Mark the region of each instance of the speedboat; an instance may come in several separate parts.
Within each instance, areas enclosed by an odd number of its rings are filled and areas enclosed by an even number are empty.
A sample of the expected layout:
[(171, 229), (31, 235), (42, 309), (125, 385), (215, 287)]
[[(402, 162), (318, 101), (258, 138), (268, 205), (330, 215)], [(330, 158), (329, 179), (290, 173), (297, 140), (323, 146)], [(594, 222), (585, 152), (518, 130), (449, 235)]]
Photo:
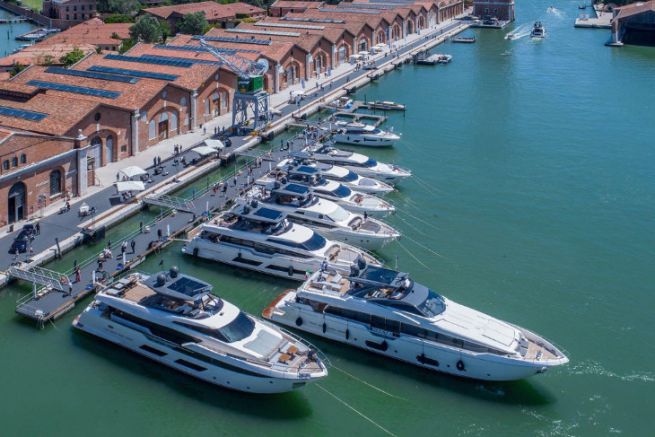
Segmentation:
[(351, 123), (342, 121), (338, 121), (333, 124), (334, 131), (333, 140), (338, 143), (362, 146), (371, 147), (387, 147), (392, 146), (394, 142), (399, 140), (401, 137), (393, 133), (382, 130), (373, 126), (360, 123)]
[(376, 179), (368, 177), (361, 176), (355, 172), (344, 167), (313, 161), (306, 152), (297, 152), (291, 155), (295, 158), (282, 160), (277, 167), (283, 169), (291, 164), (295, 165), (301, 162), (305, 165), (317, 168), (321, 175), (327, 179), (336, 181), (348, 187), (354, 191), (378, 195), (387, 194), (394, 190), (392, 186)]
[(277, 393), (290, 391), (327, 376), (328, 372), (316, 349), (274, 325), (251, 316), (225, 300), (211, 293), (212, 285), (192, 277), (179, 274), (176, 268), (150, 276), (139, 273), (134, 273), (118, 281), (96, 294), (93, 302), (72, 322), (75, 328), (109, 341), (150, 359), (208, 383), (240, 391), (256, 393)]
[[(346, 186), (333, 180), (329, 180), (322, 176), (317, 168), (300, 164), (302, 165), (289, 166), (284, 170), (279, 172), (277, 175), (283, 183), (292, 182), (307, 186), (315, 195), (332, 201), (353, 212), (376, 216), (383, 216), (395, 212), (395, 207), (388, 202), (372, 195), (359, 192), (355, 192)], [(272, 174), (276, 174), (275, 170)]]
[(364, 259), (377, 265), (382, 265), (379, 261), (362, 250), (344, 243), (329, 240), (307, 227), (294, 223), (288, 219), (285, 213), (262, 205), (253, 208), (247, 204), (238, 204), (212, 221), (201, 225), (190, 232), (190, 239), (182, 249), (183, 253), (193, 256), (212, 260), (234, 266), (288, 279), (304, 280), (307, 274), (318, 270), (323, 264), (340, 271), (348, 271), (351, 265), (359, 259)]
[(296, 290), (287, 291), (271, 303), (262, 313), (266, 319), (316, 335), (432, 370), (479, 380), (506, 381), (522, 379), (568, 362), (568, 358), (554, 345), (531, 331), (493, 317), (452, 301), (410, 278), (408, 274), (380, 267), (367, 266), (362, 263), (346, 276), (334, 271), (322, 270), (314, 273)]
[(402, 104), (391, 101), (375, 101), (367, 103), (370, 109), (389, 110), (406, 111), (406, 106)]
[(541, 39), (545, 38), (546, 34), (546, 32), (545, 28), (540, 21), (538, 21), (534, 23), (534, 24), (530, 34), (530, 37), (534, 39)]
[(312, 229), (327, 238), (351, 244), (369, 250), (377, 250), (400, 237), (400, 233), (390, 226), (373, 218), (354, 213), (346, 210), (334, 202), (313, 195), (308, 187), (293, 183), (282, 185), (277, 180), (269, 190), (264, 187), (256, 185), (245, 195), (245, 199), (238, 199), (238, 202), (244, 202), (254, 208), (260, 205), (285, 213), (289, 220)]
[(404, 178), (411, 176), (411, 171), (398, 166), (377, 161), (365, 155), (348, 151), (338, 149), (328, 145), (319, 145), (318, 147), (308, 148), (305, 151), (316, 161), (328, 164), (341, 166), (353, 171), (364, 177), (371, 177), (388, 183), (393, 184)]

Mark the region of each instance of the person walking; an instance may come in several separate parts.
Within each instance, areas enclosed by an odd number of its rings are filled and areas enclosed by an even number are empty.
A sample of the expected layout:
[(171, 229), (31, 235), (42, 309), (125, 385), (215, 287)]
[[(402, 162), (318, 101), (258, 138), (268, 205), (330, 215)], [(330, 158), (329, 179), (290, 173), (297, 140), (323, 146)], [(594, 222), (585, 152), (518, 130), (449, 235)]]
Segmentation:
[(135, 253), (135, 249), (136, 243), (134, 239), (133, 238), (130, 242), (131, 249), (131, 253), (133, 254)]
[(161, 229), (158, 229), (157, 232), (158, 240), (162, 240), (163, 233)]
[(107, 242), (107, 246), (106, 244), (107, 249), (111, 249), (111, 241), (110, 238)]
[(41, 231), (40, 222), (36, 222), (35, 227), (35, 233), (36, 235), (40, 235), (40, 229)]
[(81, 280), (81, 273), (79, 267), (76, 266), (74, 270), (75, 279), (75, 283), (79, 283)]
[(139, 223), (139, 232), (142, 233), (143, 233), (143, 223), (141, 220)]
[(123, 241), (121, 245), (121, 257), (126, 253), (127, 249), (127, 241)]

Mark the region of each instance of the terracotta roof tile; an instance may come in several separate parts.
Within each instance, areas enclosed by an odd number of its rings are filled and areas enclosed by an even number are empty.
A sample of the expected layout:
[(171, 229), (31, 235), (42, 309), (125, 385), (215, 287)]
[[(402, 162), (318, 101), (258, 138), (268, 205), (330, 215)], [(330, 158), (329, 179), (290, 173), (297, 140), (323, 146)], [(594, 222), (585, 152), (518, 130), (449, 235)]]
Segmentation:
[(240, 2), (227, 4), (221, 4), (211, 1), (181, 4), (143, 9), (143, 11), (149, 14), (163, 19), (167, 19), (173, 14), (182, 15), (197, 12), (204, 12), (208, 20), (216, 20), (234, 18), (237, 14), (254, 15), (261, 15), (265, 14), (265, 10), (255, 6)]

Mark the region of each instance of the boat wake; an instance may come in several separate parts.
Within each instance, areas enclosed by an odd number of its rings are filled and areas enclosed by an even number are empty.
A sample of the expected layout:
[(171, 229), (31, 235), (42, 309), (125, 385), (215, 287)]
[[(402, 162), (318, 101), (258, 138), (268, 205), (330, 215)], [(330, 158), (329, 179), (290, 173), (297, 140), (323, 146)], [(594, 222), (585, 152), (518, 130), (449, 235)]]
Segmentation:
[(547, 8), (547, 13), (548, 13), (555, 16), (559, 18), (564, 18), (566, 14), (565, 13), (565, 12), (555, 7), (551, 6)]
[(510, 32), (506, 34), (504, 38), (508, 40), (515, 40), (523, 38), (529, 35), (530, 35), (530, 30), (531, 28), (529, 23), (525, 23), (518, 26), (517, 28)]
[(627, 382), (648, 382), (650, 383), (655, 382), (655, 374), (650, 372), (640, 372), (634, 371), (631, 373), (621, 375), (606, 369), (599, 363), (594, 361), (584, 361), (570, 367), (569, 370), (573, 375), (593, 375), (619, 379), (619, 380)]

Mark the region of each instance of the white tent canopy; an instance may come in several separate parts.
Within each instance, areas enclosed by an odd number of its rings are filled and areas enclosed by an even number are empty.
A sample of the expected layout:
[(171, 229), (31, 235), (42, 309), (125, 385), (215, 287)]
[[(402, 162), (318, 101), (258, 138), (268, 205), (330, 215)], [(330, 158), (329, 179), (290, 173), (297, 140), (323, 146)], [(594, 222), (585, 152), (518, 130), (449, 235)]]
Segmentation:
[(196, 152), (197, 153), (203, 157), (208, 156), (212, 154), (217, 153), (217, 151), (215, 148), (207, 146), (200, 146), (192, 149), (192, 151)]
[(216, 140), (208, 139), (204, 141), (205, 146), (212, 148), (216, 150), (221, 150), (225, 148), (225, 146), (223, 142), (219, 140)]
[(131, 191), (141, 191), (145, 190), (145, 184), (141, 181), (120, 181), (115, 183), (118, 192), (121, 193)]
[(133, 177), (141, 176), (147, 174), (145, 170), (140, 167), (136, 166), (129, 166), (124, 168), (119, 171), (119, 174), (126, 177), (126, 178), (130, 179)]

